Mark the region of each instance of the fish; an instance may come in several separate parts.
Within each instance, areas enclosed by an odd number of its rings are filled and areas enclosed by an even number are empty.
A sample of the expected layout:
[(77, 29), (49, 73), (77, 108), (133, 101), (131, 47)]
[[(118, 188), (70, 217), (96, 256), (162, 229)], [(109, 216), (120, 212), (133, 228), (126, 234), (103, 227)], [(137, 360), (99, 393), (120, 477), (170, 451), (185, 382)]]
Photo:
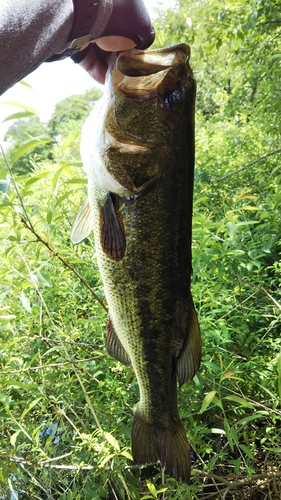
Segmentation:
[(192, 259), (191, 251), (193, 183), (194, 179), (194, 115), (196, 84), (189, 62), (190, 50), (188, 45), (183, 43), (168, 47), (143, 51), (134, 48), (112, 57), (106, 78), (104, 95), (90, 114), (82, 128), (81, 155), (84, 169), (88, 177), (88, 197), (75, 220), (71, 235), (71, 242), (79, 243), (93, 231), (97, 259), (109, 310), (109, 318), (106, 331), (106, 347), (109, 354), (125, 365), (132, 365), (139, 387), (139, 403), (133, 416), (132, 431), (132, 454), (134, 462), (141, 465), (159, 462), (168, 474), (184, 482), (189, 482), (191, 472), (190, 447), (178, 409), (177, 396), (177, 380), (180, 386), (192, 378), (200, 367), (202, 345), (199, 325), (191, 293)]

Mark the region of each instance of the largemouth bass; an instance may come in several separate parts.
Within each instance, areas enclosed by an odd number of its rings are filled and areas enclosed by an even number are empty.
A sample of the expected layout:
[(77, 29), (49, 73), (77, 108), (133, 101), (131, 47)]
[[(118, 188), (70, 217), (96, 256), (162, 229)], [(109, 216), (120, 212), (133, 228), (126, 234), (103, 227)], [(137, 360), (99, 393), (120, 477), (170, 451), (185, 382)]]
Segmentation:
[(188, 482), (190, 475), (190, 454), (188, 440), (177, 408), (177, 378), (180, 385), (192, 378), (199, 367), (201, 356), (201, 343), (199, 327), (190, 290), (191, 268), (191, 231), (194, 161), (194, 117), (195, 81), (189, 65), (189, 47), (183, 43), (169, 48), (147, 51), (133, 50), (120, 53), (112, 62), (108, 72), (104, 95), (88, 118), (82, 130), (81, 152), (84, 168), (88, 176), (88, 200), (81, 210), (74, 224), (71, 237), (74, 243), (82, 241), (93, 228), (98, 263), (109, 308), (109, 318), (106, 343), (108, 352), (125, 365), (132, 364), (139, 386), (140, 400), (133, 418), (132, 433), (132, 455), (137, 464), (161, 462), (169, 474)]

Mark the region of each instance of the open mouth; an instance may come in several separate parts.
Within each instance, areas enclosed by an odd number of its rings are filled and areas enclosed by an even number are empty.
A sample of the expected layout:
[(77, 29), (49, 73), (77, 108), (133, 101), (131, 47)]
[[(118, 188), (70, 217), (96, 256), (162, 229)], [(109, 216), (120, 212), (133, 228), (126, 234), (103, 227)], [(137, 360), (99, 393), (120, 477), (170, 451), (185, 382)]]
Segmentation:
[(184, 63), (190, 54), (189, 49), (185, 44), (178, 44), (172, 48), (170, 47), (162, 49), (146, 51), (145, 52), (136, 50), (132, 51), (121, 52), (118, 56), (116, 64), (117, 68), (124, 76), (135, 77), (140, 77), (152, 75), (171, 67)]

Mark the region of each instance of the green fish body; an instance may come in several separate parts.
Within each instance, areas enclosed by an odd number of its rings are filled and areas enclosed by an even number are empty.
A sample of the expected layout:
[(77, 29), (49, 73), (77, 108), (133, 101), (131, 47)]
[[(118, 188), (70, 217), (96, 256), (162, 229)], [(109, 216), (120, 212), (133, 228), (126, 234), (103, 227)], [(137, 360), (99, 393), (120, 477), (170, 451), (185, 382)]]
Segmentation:
[(199, 327), (190, 290), (191, 268), (191, 234), (194, 158), (194, 117), (195, 81), (188, 63), (190, 49), (185, 43), (164, 49), (145, 51), (134, 50), (121, 53), (112, 64), (108, 74), (105, 94), (88, 119), (82, 131), (81, 153), (85, 170), (88, 175), (88, 202), (83, 206), (72, 231), (72, 242), (80, 242), (93, 228), (98, 263), (109, 308), (109, 320), (107, 328), (107, 351), (125, 365), (131, 364), (137, 377), (140, 393), (140, 401), (133, 418), (132, 435), (132, 455), (137, 464), (160, 462), (170, 475), (187, 482), (190, 476), (190, 453), (187, 437), (178, 412), (177, 399), (177, 378), (180, 385), (193, 377), (199, 367), (201, 358), (201, 343)]

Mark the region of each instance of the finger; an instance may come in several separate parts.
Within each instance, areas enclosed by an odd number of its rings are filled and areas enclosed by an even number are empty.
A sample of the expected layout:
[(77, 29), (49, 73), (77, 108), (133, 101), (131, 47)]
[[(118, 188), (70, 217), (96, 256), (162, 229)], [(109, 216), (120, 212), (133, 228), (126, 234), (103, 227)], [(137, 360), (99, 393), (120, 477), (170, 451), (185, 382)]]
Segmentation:
[(99, 83), (104, 84), (106, 72), (107, 72), (109, 58), (111, 53), (103, 51), (98, 47), (93, 44), (91, 44), (88, 51), (86, 55), (79, 64), (87, 71), (89, 75)]
[(95, 39), (95, 43), (103, 50), (107, 51), (114, 52), (132, 49), (136, 46), (136, 43), (132, 40), (128, 38), (121, 36), (105, 36), (107, 37), (102, 37)]

